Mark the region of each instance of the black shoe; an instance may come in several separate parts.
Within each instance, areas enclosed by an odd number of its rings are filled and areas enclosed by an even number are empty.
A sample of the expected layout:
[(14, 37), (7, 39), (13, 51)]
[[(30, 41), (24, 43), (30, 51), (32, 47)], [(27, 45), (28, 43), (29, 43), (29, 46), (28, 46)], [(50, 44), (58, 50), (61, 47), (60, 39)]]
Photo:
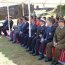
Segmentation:
[(21, 47), (24, 47), (24, 44), (22, 44)]
[(25, 45), (24, 43), (23, 47), (27, 46)]
[(40, 58), (37, 60), (40, 60), (44, 59), (44, 55), (42, 54), (40, 54)]
[(28, 46), (25, 46), (25, 49), (28, 49)]
[(58, 63), (57, 65), (64, 65), (62, 63)]
[(54, 63), (53, 63), (50, 65), (58, 65)]
[(23, 44), (19, 44), (21, 45), (22, 48), (23, 46)]
[(51, 64), (52, 65), (57, 65), (58, 63), (58, 61), (54, 60), (53, 60)]
[(13, 41), (13, 44), (17, 42), (15, 41)]
[(9, 41), (13, 41), (11, 38)]
[(46, 62), (52, 61), (52, 58), (50, 58), (46, 57), (45, 59), (45, 63)]
[(24, 43), (20, 43), (21, 47), (23, 44)]
[(32, 52), (31, 50), (30, 54), (34, 54), (33, 50)]
[(39, 53), (34, 53), (33, 56), (35, 56), (39, 55)]
[(44, 58), (45, 57), (41, 57), (37, 60), (43, 60)]
[(50, 64), (53, 65), (57, 65), (55, 64)]
[(32, 51), (29, 49), (27, 50), (25, 51), (27, 52)]

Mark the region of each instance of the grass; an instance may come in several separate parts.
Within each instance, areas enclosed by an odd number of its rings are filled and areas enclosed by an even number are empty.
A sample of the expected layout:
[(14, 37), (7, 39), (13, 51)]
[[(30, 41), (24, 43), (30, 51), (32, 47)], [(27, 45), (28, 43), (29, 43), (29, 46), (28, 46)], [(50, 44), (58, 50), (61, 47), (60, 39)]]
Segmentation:
[(35, 57), (31, 55), (28, 53), (26, 53), (26, 50), (18, 44), (12, 44), (12, 42), (8, 41), (9, 40), (5, 37), (1, 37), (3, 38), (0, 38), (0, 52), (2, 52), (8, 59), (13, 61), (15, 64), (20, 65), (50, 65), (50, 63), (45, 63), (44, 60), (40, 61), (38, 61), (38, 56)]

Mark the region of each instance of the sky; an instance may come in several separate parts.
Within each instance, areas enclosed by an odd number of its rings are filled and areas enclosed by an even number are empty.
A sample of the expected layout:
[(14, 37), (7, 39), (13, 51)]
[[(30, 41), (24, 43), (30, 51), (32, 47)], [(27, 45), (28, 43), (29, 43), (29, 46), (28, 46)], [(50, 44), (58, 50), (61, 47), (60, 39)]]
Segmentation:
[[(43, 7), (44, 6), (44, 7), (55, 7), (60, 4), (60, 0), (30, 0), (30, 3), (35, 4), (35, 8), (37, 5), (39, 5), (39, 7)], [(19, 4), (23, 2), (28, 3), (28, 0), (0, 0), (0, 7), (7, 6), (7, 5), (16, 5), (16, 4)], [(61, 0), (61, 3), (63, 3), (64, 4), (65, 3), (65, 0)], [(42, 4), (41, 3), (44, 3), (45, 5)], [(9, 3), (7, 3), (8, 1)], [(38, 4), (37, 3), (38, 3)], [(40, 4), (39, 4), (40, 3)], [(46, 3), (46, 4), (45, 3)]]

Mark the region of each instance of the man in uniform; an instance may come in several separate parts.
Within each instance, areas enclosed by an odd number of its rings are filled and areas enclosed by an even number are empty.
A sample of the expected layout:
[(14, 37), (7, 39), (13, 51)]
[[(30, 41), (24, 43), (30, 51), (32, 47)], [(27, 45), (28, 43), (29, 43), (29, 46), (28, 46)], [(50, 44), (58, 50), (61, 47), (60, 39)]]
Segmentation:
[(29, 28), (28, 18), (24, 16), (23, 19), (23, 25), (20, 33), (19, 34), (20, 38), (21, 46), (24, 46), (24, 38), (27, 34), (28, 36), (28, 26)]
[(47, 43), (51, 42), (53, 39), (54, 34), (55, 30), (55, 28), (53, 26), (53, 20), (54, 22), (53, 18), (49, 18), (47, 21), (47, 26), (44, 36), (42, 37), (40, 43), (41, 41), (41, 45), (40, 52), (41, 52), (39, 60), (42, 60), (44, 57), (44, 51), (46, 47)]
[[(47, 62), (52, 60), (52, 64), (50, 65), (56, 65), (58, 63), (58, 59), (59, 53), (62, 49), (65, 49), (65, 28), (64, 19), (60, 19), (58, 23), (59, 26), (57, 28), (54, 35), (53, 41), (47, 44), (46, 51), (47, 58), (46, 56), (45, 61)], [(52, 57), (52, 47), (55, 47), (56, 49), (55, 54), (53, 60)]]
[(37, 27), (36, 22), (33, 18), (31, 21), (31, 37), (29, 37), (27, 43), (28, 49), (26, 50), (27, 52), (32, 50), (31, 42), (34, 37), (35, 37), (35, 33), (37, 32)]
[[(5, 36), (7, 36), (7, 34), (6, 30), (9, 30), (8, 21), (8, 16), (7, 18), (6, 16), (5, 21), (3, 24), (2, 30)], [(13, 23), (11, 15), (9, 18), (10, 28), (11, 29), (12, 29)]]
[(34, 54), (34, 56), (36, 52), (35, 51), (35, 44), (37, 48), (38, 48), (38, 47), (40, 43), (37, 45), (36, 44), (36, 41), (42, 39), (40, 38), (44, 35), (46, 27), (45, 25), (45, 21), (41, 20), (40, 19), (40, 24), (41, 24), (38, 28), (37, 26), (37, 31), (36, 35), (32, 41), (31, 45), (32, 47), (31, 55), (32, 54)]

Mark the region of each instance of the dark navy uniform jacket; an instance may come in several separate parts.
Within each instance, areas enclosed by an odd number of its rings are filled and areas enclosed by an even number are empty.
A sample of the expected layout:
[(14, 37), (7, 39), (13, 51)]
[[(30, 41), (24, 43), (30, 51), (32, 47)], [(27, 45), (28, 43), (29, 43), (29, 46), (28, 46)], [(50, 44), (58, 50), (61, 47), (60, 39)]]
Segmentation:
[[(8, 20), (6, 20), (3, 24), (3, 28), (8, 29)], [(10, 24), (10, 29), (11, 29), (13, 25), (13, 21), (11, 19)]]
[(6, 21), (3, 23), (3, 27), (6, 27), (4, 26), (8, 25), (8, 20), (4, 20)]
[(36, 24), (31, 24), (31, 36), (33, 37), (35, 34), (37, 30), (37, 28)]
[(47, 27), (44, 35), (44, 40), (51, 42), (53, 39), (53, 38), (55, 31), (55, 29), (52, 25), (51, 27)]
[(27, 21), (26, 24), (25, 22), (21, 28), (21, 32), (25, 33), (26, 35), (28, 32), (29, 23)]
[(44, 26), (41, 26), (37, 28), (37, 34), (40, 35), (40, 34), (44, 35), (46, 28), (45, 24)]

